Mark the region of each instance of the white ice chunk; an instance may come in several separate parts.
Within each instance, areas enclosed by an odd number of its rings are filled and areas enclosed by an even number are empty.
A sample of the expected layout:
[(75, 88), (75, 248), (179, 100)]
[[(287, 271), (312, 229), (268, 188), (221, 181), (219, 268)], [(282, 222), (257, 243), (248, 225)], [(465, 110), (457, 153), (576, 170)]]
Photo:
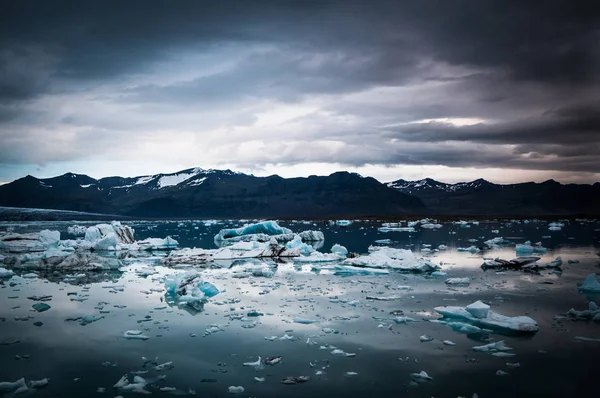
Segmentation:
[(483, 352), (492, 352), (509, 351), (513, 349), (509, 347), (503, 342), (505, 341), (497, 341), (499, 342), (490, 343), (485, 345), (472, 347), (474, 351)]
[(348, 255), (348, 251), (345, 247), (338, 244), (334, 244), (331, 249), (331, 253), (337, 254), (342, 257), (346, 257)]
[(408, 250), (385, 247), (369, 246), (370, 254), (348, 259), (342, 263), (346, 265), (370, 268), (389, 268), (400, 271), (411, 272), (430, 272), (440, 269), (439, 265), (434, 264), (427, 260), (417, 258), (412, 251)]
[(15, 273), (11, 270), (5, 269), (7, 268), (0, 267), (0, 278), (9, 278), (13, 276), (14, 274)]
[(469, 285), (471, 281), (470, 278), (466, 277), (464, 278), (449, 278), (445, 280), (445, 283), (448, 285), (456, 285), (467, 286)]
[(243, 386), (229, 386), (228, 388), (228, 392), (231, 393), (236, 394), (243, 393), (245, 390)]
[(537, 332), (539, 329), (537, 322), (531, 318), (526, 316), (521, 316), (511, 317), (502, 315), (490, 310), (489, 310), (486, 318), (478, 318), (473, 315), (463, 307), (444, 306), (440, 307), (435, 307), (434, 310), (447, 318), (454, 318), (460, 320), (467, 321), (479, 327), (504, 330), (516, 332)]
[(129, 330), (123, 333), (123, 338), (131, 340), (148, 340), (150, 337), (144, 334), (143, 333), (142, 331), (138, 330)]
[(11, 392), (23, 387), (27, 388), (24, 377), (14, 382), (0, 382), (0, 392)]

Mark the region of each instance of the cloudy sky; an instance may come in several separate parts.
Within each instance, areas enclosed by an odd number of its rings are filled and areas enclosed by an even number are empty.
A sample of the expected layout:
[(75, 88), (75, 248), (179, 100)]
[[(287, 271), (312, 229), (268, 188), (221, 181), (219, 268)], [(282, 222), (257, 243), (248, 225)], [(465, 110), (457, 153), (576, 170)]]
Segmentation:
[(71, 171), (98, 177), (113, 175), (131, 176), (175, 171), (189, 167), (226, 168), (262, 175), (303, 176), (347, 169), (385, 181), (429, 177), (452, 183), (482, 177), (496, 182), (541, 181), (551, 178), (566, 182), (600, 181), (600, 18), (593, 1), (470, 1), (448, 0), (382, 1), (240, 1), (5, 1), (0, 4), (0, 183), (30, 174), (43, 178)]

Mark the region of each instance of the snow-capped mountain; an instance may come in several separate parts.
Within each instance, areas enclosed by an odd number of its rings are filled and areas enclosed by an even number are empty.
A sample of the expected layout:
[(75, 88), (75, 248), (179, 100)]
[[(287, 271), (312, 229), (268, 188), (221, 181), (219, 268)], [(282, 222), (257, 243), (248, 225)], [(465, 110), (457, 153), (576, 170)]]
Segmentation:
[(596, 199), (600, 193), (600, 184), (589, 185), (585, 184), (561, 184), (553, 180), (549, 180), (542, 183), (495, 184), (483, 179), (453, 184), (449, 184), (427, 178), (422, 180), (414, 181), (398, 180), (387, 183), (388, 187), (393, 188), (403, 193), (419, 197), (430, 211), (437, 214), (517, 215), (584, 214), (600, 214), (600, 205)]
[(141, 217), (324, 217), (330, 216), (423, 213), (425, 209), (420, 199), (392, 189), (370, 177), (362, 177), (356, 173), (338, 172), (329, 176), (285, 179), (278, 176), (258, 177), (228, 170), (209, 170), (194, 168), (172, 173), (130, 177), (109, 177), (96, 180), (88, 176), (70, 173), (51, 178), (43, 179), (27, 176), (0, 187), (0, 206), (69, 210)]

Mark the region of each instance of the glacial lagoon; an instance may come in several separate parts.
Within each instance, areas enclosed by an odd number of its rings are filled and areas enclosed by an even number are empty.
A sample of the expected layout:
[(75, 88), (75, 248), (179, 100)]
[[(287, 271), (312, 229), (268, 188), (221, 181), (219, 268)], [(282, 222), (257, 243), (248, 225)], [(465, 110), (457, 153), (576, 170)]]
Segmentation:
[[(581, 292), (578, 286), (590, 275), (599, 271), (600, 223), (594, 220), (555, 220), (560, 227), (551, 228), (547, 221), (498, 220), (456, 223), (447, 222), (429, 229), (417, 222), (412, 231), (381, 231), (383, 221), (353, 221), (347, 227), (328, 222), (282, 221), (278, 224), (296, 233), (307, 230), (323, 231), (324, 241), (308, 243), (316, 250), (327, 254), (335, 243), (345, 247), (353, 258), (365, 257), (381, 248), (410, 249), (417, 260), (441, 266), (438, 272), (401, 272), (393, 267), (366, 268), (365, 272), (340, 272), (343, 261), (327, 262), (296, 261), (294, 257), (232, 260), (182, 266), (164, 264), (171, 251), (94, 251), (95, 255), (119, 262), (119, 269), (88, 271), (49, 271), (14, 265), (11, 259), (28, 253), (2, 252), (6, 274), (0, 281), (0, 383), (25, 379), (21, 394), (16, 392), (21, 384), (0, 384), (0, 394), (73, 397), (90, 396), (131, 396), (150, 393), (154, 396), (267, 397), (339, 397), (392, 396), (423, 397), (590, 396), (597, 393), (594, 369), (600, 355), (600, 323), (568, 310), (588, 310), (590, 301), (600, 302), (600, 294)], [(135, 241), (169, 236), (178, 242), (178, 248), (214, 249), (224, 244), (213, 239), (221, 230), (255, 222), (251, 221), (125, 221), (135, 232)], [(458, 329), (437, 321), (442, 317), (434, 308), (442, 306), (464, 307), (479, 300), (501, 315), (531, 317), (540, 330), (522, 333), (479, 327)], [(164, 287), (182, 275), (194, 275), (215, 290), (191, 307), (173, 298)], [(0, 231), (16, 234), (38, 233), (43, 230), (59, 231), (61, 240), (83, 238), (72, 233), (73, 222), (0, 223)], [(561, 267), (482, 268), (483, 263), (497, 258), (510, 260), (521, 255), (541, 257), (535, 264), (546, 265), (561, 257)], [(528, 241), (533, 252), (516, 253), (516, 245)], [(449, 278), (468, 278), (468, 284), (446, 284)], [(473, 349), (496, 342), (500, 350)], [(77, 222), (82, 231), (98, 223)], [(483, 243), (502, 236), (502, 244)]]

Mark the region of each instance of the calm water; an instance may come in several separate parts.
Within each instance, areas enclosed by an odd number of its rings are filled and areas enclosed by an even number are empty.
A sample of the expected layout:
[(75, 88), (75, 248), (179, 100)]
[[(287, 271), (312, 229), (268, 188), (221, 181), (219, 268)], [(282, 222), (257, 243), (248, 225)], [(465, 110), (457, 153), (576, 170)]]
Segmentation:
[[(205, 270), (205, 278), (223, 291), (208, 301), (203, 312), (195, 315), (165, 304), (162, 277), (175, 271), (161, 266), (152, 258), (127, 260), (122, 272), (106, 273), (99, 282), (80, 285), (64, 283), (60, 275), (29, 280), (16, 276), (0, 285), (0, 343), (19, 342), (0, 346), (0, 381), (49, 379), (49, 385), (34, 394), (70, 397), (132, 395), (112, 387), (125, 373), (149, 370), (141, 376), (149, 380), (163, 374), (167, 377), (146, 387), (155, 396), (187, 395), (190, 388), (203, 397), (233, 396), (227, 392), (228, 386), (244, 386), (242, 397), (362, 397), (366, 396), (451, 397), (463, 396), (496, 397), (514, 396), (535, 397), (596, 396), (595, 369), (600, 353), (600, 342), (574, 342), (575, 335), (600, 339), (600, 323), (554, 319), (572, 308), (585, 309), (590, 298), (577, 292), (577, 283), (598, 270), (600, 223), (572, 220), (560, 231), (549, 231), (546, 223), (516, 223), (505, 221), (462, 227), (448, 223), (438, 230), (380, 233), (377, 222), (357, 222), (346, 228), (309, 223), (280, 223), (297, 232), (307, 229), (322, 230), (326, 238), (322, 252), (338, 242), (353, 252), (365, 253), (375, 239), (392, 239), (392, 246), (419, 251), (423, 244), (448, 245), (448, 250), (428, 255), (434, 263), (442, 262), (449, 277), (472, 277), (470, 287), (447, 287), (442, 279), (395, 273), (383, 276), (336, 276), (328, 272), (312, 271), (310, 265), (296, 267), (291, 263), (281, 263), (272, 278), (233, 279), (219, 270)], [(432, 308), (442, 305), (466, 305), (476, 300), (490, 302), (493, 310), (506, 315), (529, 315), (539, 323), (540, 331), (533, 336), (471, 335), (458, 334), (446, 326), (427, 321), (438, 317)], [(516, 243), (541, 241), (548, 251), (539, 262), (548, 262), (561, 255), (564, 261), (563, 274), (483, 271), (480, 267), (483, 257), (514, 258), (514, 246), (476, 254), (457, 252), (456, 247), (483, 246), (483, 241), (500, 235)], [(137, 238), (173, 236), (184, 247), (214, 248), (213, 236), (221, 229), (241, 223), (227, 222), (206, 227), (201, 221), (178, 222), (131, 222)], [(500, 358), (471, 350), (475, 346), (503, 339), (517, 356)], [(35, 231), (46, 228), (60, 230), (64, 240), (69, 223), (42, 223), (16, 224), (2, 223), (0, 230)], [(52, 295), (51, 310), (39, 313), (32, 311), (32, 295)], [(282, 356), (282, 363), (259, 370), (241, 364), (256, 361), (260, 357)], [(400, 310), (418, 322), (390, 327), (390, 312)], [(84, 326), (65, 319), (90, 314), (101, 315), (105, 318)], [(124, 330), (139, 329), (151, 338), (145, 341), (122, 339)], [(155, 371), (152, 364), (145, 367), (141, 357), (174, 364), (171, 370)], [(410, 374), (425, 370), (434, 380), (413, 387)], [(280, 380), (288, 376), (311, 376), (307, 383), (284, 386)], [(134, 270), (152, 265), (160, 273), (142, 278)], [(393, 301), (368, 301), (365, 296), (399, 296)], [(308, 325), (291, 322), (295, 316), (319, 321)], [(204, 336), (207, 326), (217, 324), (223, 331)], [(332, 355), (333, 346), (356, 356), (350, 357)], [(252, 310), (260, 311), (264, 316), (238, 319)], [(420, 343), (419, 336), (427, 334), (435, 340)], [(87, 300), (72, 302), (70, 292)], [(521, 363), (519, 368), (507, 367), (506, 362)], [(443, 345), (442, 340), (452, 340), (457, 346)], [(15, 356), (31, 355), (30, 359), (15, 360)], [(14, 320), (29, 314), (32, 318), (26, 321)], [(175, 391), (161, 391), (160, 387), (174, 387)], [(265, 377), (265, 382), (256, 382), (253, 377)], [(498, 369), (510, 374), (497, 377)], [(344, 303), (358, 299), (356, 306)], [(275, 342), (264, 338), (277, 335)], [(294, 339), (279, 340), (286, 334)]]

